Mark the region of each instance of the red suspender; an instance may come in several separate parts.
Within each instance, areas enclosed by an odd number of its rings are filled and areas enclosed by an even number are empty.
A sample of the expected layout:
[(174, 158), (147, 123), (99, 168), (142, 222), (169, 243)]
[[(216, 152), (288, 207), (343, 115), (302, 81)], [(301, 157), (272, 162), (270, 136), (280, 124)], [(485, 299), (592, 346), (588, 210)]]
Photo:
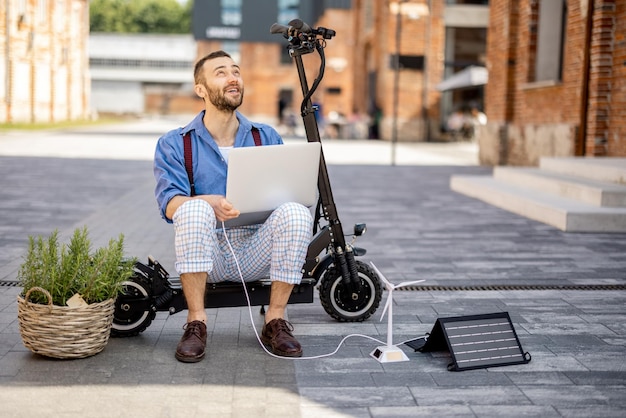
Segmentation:
[(185, 166), (189, 181), (190, 185), (191, 192), (191, 196), (195, 196), (195, 184), (193, 178), (192, 153), (191, 140), (191, 136), (188, 131), (183, 137), (184, 143), (184, 152)]
[(252, 135), (254, 139), (255, 145), (256, 146), (261, 146), (261, 140), (259, 130), (255, 127), (253, 125), (251, 132), (252, 130)]
[[(192, 152), (191, 141), (191, 136), (189, 132), (183, 136), (184, 148), (184, 152), (185, 166), (189, 181), (190, 185), (191, 192), (191, 196), (195, 196), (195, 184), (193, 178)], [(258, 129), (253, 126), (252, 129), (252, 135), (254, 139), (255, 146), (261, 146), (262, 144), (260, 134)]]

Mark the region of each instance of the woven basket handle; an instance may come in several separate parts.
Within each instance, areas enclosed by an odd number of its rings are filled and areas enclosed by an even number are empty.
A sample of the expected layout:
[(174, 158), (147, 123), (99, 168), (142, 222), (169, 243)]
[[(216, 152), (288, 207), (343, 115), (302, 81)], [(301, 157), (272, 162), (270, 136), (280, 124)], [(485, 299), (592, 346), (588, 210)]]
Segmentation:
[(40, 287), (33, 287), (29, 289), (25, 295), (24, 300), (28, 302), (30, 294), (34, 291), (38, 291), (42, 293), (47, 297), (48, 301), (48, 306), (52, 308), (53, 302), (52, 297), (50, 293), (47, 290)]

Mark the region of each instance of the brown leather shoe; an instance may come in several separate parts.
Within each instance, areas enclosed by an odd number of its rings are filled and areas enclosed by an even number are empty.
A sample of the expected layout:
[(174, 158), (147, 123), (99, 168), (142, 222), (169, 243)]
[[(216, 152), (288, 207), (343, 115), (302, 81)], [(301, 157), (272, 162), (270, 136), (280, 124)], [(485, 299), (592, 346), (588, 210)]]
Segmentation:
[(265, 345), (270, 347), (272, 352), (277, 355), (287, 357), (302, 357), (302, 349), (300, 344), (293, 336), (291, 331), (294, 329), (291, 323), (283, 319), (277, 318), (264, 325), (261, 336), (261, 340)]
[(192, 321), (192, 322), (185, 324), (183, 328), (185, 331), (177, 347), (175, 355), (176, 359), (182, 362), (190, 363), (199, 362), (204, 357), (206, 344), (207, 330), (205, 323), (201, 321)]

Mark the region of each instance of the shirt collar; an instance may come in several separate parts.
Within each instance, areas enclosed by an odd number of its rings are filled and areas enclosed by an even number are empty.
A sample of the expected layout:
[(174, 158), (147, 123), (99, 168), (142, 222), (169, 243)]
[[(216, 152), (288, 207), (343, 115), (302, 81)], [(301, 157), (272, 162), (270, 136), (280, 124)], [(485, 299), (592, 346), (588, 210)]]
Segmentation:
[[(201, 132), (206, 129), (203, 123), (203, 119), (205, 112), (203, 109), (195, 118), (184, 127), (182, 129), (182, 135), (184, 135), (191, 131)], [(240, 125), (240, 130), (243, 128), (244, 133), (246, 134), (251, 131), (252, 125), (250, 121), (240, 113), (241, 112), (236, 111), (236, 116), (239, 121)]]

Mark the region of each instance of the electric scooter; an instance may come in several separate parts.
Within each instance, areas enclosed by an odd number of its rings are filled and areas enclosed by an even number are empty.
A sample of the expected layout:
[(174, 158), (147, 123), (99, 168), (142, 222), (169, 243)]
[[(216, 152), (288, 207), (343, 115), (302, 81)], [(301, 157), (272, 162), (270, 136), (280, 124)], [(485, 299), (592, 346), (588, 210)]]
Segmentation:
[[(303, 276), (301, 283), (294, 287), (288, 304), (313, 303), (314, 289), (318, 287), (320, 301), (326, 312), (334, 319), (344, 322), (360, 322), (370, 317), (379, 306), (382, 296), (381, 282), (376, 272), (367, 264), (354, 258), (365, 254), (366, 250), (352, 245), (366, 230), (366, 224), (360, 222), (354, 226), (351, 242), (347, 243), (334, 201), (326, 165), (322, 151), (318, 180), (319, 199), (315, 209), (313, 234), (302, 270)], [(147, 329), (159, 311), (166, 311), (173, 315), (187, 308), (179, 277), (171, 277), (158, 261), (150, 257), (147, 264), (136, 262), (134, 275), (124, 284), (116, 300), (111, 335), (117, 337), (135, 336)], [(325, 67), (324, 49), (327, 41), (335, 36), (335, 31), (323, 27), (313, 28), (298, 19), (293, 19), (287, 26), (274, 23), (269, 30), (274, 34), (282, 34), (288, 41), (288, 51), (296, 64), (303, 95), (301, 112), (308, 142), (321, 142), (313, 104), (311, 98), (323, 78)], [(253, 282), (234, 282), (206, 283), (205, 308), (252, 306), (261, 306), (261, 315), (269, 301), (271, 282), (269, 277)], [(318, 75), (309, 89), (302, 56), (317, 51), (320, 61)]]

